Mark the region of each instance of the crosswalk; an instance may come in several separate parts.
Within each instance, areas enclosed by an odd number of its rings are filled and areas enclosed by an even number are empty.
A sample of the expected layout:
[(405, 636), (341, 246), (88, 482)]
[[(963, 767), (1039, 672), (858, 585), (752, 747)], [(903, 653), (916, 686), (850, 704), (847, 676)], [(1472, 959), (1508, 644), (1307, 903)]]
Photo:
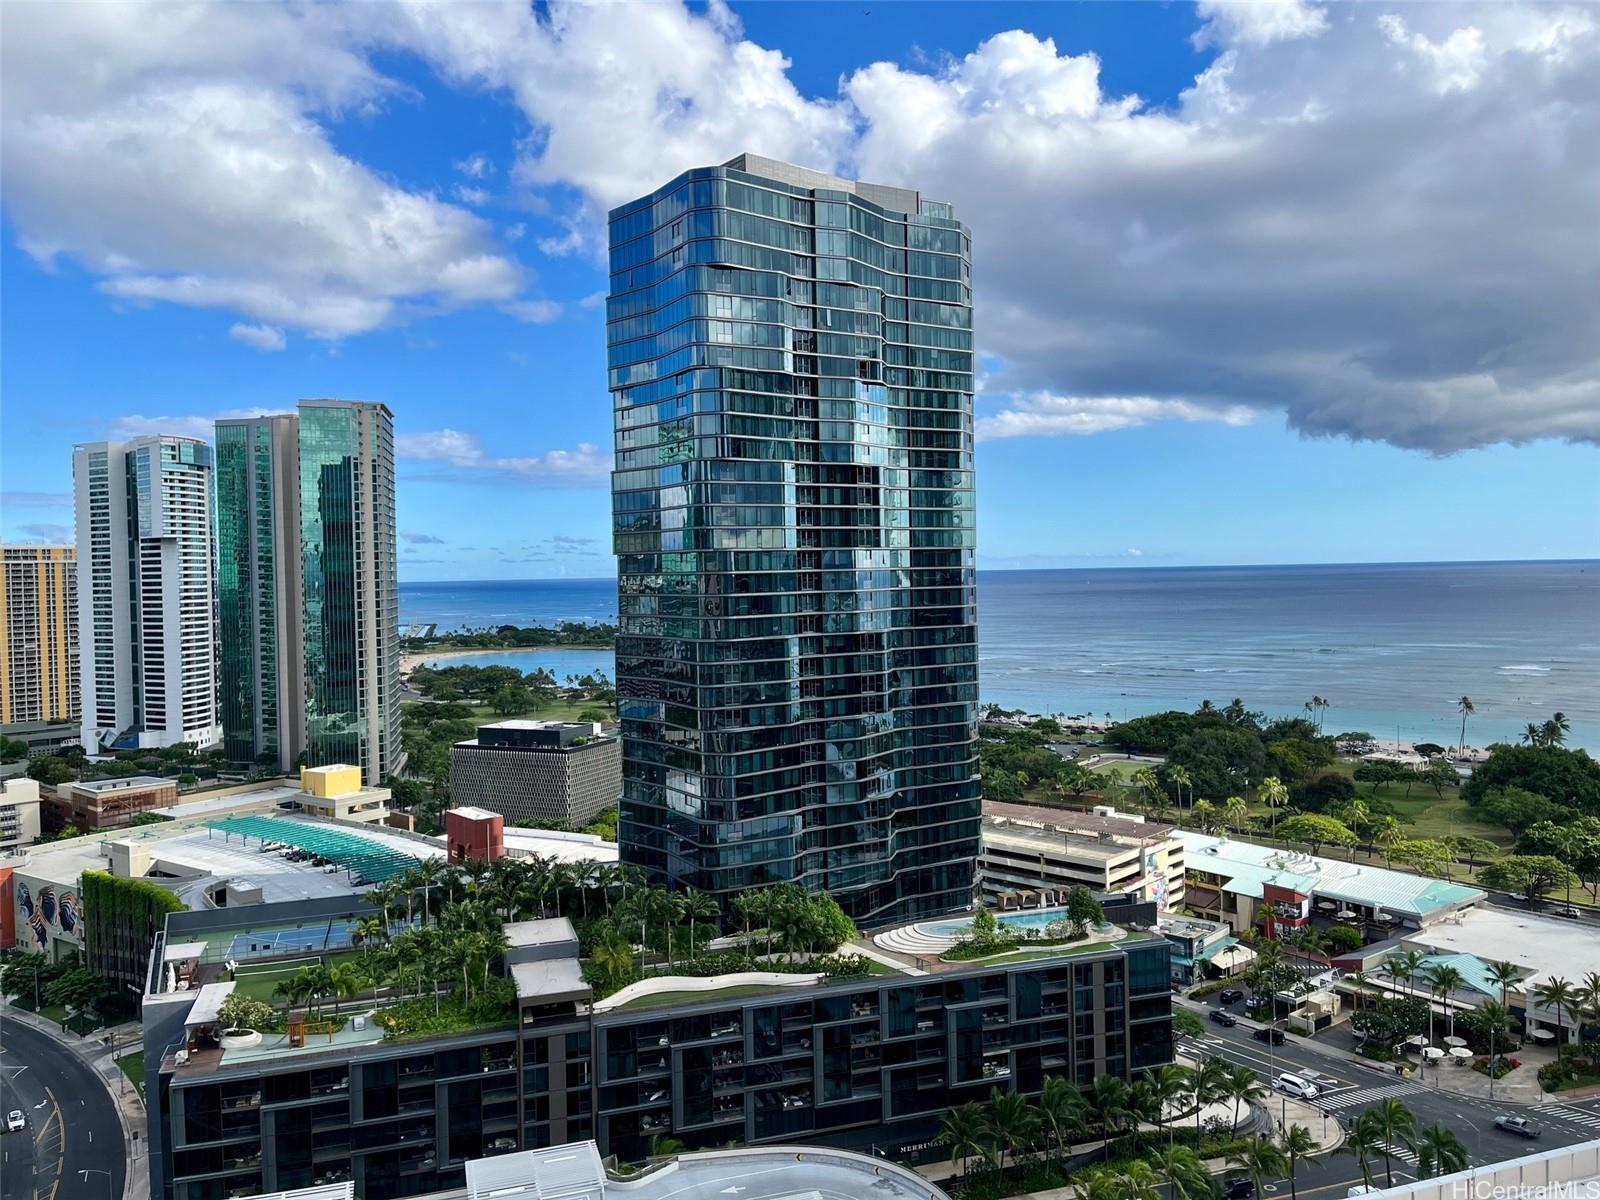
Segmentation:
[(1339, 1109), (1364, 1107), (1390, 1097), (1404, 1097), (1425, 1090), (1417, 1085), (1405, 1082), (1396, 1082), (1360, 1088), (1350, 1091), (1325, 1093), (1322, 1099), (1322, 1106), (1329, 1109)]
[(1386, 1150), (1390, 1157), (1397, 1161), (1402, 1161), (1413, 1166), (1417, 1165), (1417, 1156), (1411, 1148), (1402, 1144), (1395, 1144), (1384, 1142), (1378, 1143), (1380, 1156)]
[(1579, 1125), (1592, 1129), (1600, 1130), (1600, 1112), (1561, 1104), (1546, 1104), (1535, 1110), (1535, 1115), (1550, 1114)]

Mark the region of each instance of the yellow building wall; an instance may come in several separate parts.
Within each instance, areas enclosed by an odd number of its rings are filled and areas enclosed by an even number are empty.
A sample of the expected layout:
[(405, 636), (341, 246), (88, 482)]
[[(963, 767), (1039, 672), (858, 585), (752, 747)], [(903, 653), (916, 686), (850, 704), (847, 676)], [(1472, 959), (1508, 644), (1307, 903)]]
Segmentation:
[(301, 778), (302, 789), (315, 797), (326, 799), (360, 791), (362, 787), (362, 769), (357, 766), (336, 765), (316, 768), (302, 767)]

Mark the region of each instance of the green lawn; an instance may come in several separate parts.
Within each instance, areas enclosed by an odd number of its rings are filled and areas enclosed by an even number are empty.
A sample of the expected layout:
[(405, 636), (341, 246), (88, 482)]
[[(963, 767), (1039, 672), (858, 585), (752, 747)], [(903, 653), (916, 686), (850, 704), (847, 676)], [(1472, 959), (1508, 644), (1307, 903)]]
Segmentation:
[(1051, 948), (1020, 950), (992, 957), (969, 960), (941, 960), (945, 961), (960, 961), (981, 964), (986, 966), (997, 965), (1047, 958), (1058, 958), (1066, 956), (1074, 956), (1111, 947), (1115, 943), (1109, 942), (1094, 942), (1092, 943), (1069, 943)]
[[(253, 964), (243, 964), (237, 976), (235, 991), (250, 998), (270, 1003), (277, 1003), (273, 992), (278, 984), (292, 977), (301, 967), (311, 965), (312, 958), (297, 960), (292, 964), (268, 970), (252, 970)], [(354, 950), (332, 952), (318, 957), (329, 966), (342, 962), (354, 962), (360, 958), (362, 952)]]
[(131, 1054), (125, 1055), (118, 1060), (118, 1064), (123, 1073), (143, 1097), (144, 1081), (144, 1053), (140, 1051)]
[[(1405, 784), (1388, 783), (1377, 786), (1376, 797), (1393, 805), (1402, 820), (1409, 818), (1411, 822), (1406, 828), (1409, 837), (1439, 839), (1455, 835), (1468, 835), (1486, 838), (1504, 846), (1510, 846), (1515, 840), (1513, 835), (1502, 826), (1480, 820), (1475, 811), (1460, 798), (1459, 789), (1445, 787), (1442, 798), (1431, 786), (1419, 782), (1411, 786), (1409, 798)], [(1331, 768), (1352, 777), (1357, 764), (1339, 761)], [(1366, 798), (1374, 792), (1369, 784), (1356, 784), (1358, 797)]]
[(66, 1020), (66, 1008), (61, 1005), (43, 1005), (37, 1011), (38, 1015), (50, 1020), (59, 1026)]
[[(509, 715), (497, 713), (488, 704), (468, 704), (472, 714), (467, 718), (476, 726), (487, 723), (512, 719), (562, 720), (576, 720), (581, 712), (592, 709), (610, 712), (610, 707), (605, 703), (591, 700), (583, 701), (558, 699), (524, 712)], [(433, 703), (425, 700), (406, 700), (405, 705)]]
[[(711, 991), (678, 991), (655, 993), (635, 998), (620, 1006), (619, 1010), (639, 1009), (663, 1006), (718, 1002), (764, 993), (775, 992), (781, 996), (784, 989), (768, 984), (746, 984), (726, 987)], [(793, 989), (799, 996), (807, 995), (808, 989), (798, 986)]]

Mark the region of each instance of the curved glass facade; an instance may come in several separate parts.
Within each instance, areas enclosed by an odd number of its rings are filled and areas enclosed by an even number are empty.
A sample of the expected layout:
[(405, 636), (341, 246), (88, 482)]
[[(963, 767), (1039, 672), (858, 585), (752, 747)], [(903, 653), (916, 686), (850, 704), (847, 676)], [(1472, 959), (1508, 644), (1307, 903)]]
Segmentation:
[(611, 214), (607, 352), (615, 412), (614, 537), (619, 566), (618, 694), (624, 741), (622, 855), (657, 878), (715, 893), (725, 906), (739, 890), (787, 880), (833, 895), (856, 920), (875, 925), (947, 912), (970, 904), (980, 834), (974, 552), (972, 319), (969, 234), (947, 207), (901, 189), (851, 183), (786, 165), (742, 157), (723, 167), (698, 169)]

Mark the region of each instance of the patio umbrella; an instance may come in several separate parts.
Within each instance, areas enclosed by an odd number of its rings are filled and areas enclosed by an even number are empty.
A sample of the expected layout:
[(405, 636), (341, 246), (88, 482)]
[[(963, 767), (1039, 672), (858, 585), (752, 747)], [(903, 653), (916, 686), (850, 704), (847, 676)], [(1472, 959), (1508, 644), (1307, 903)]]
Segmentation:
[(1449, 1052), (1452, 1057), (1458, 1060), (1464, 1061), (1473, 1057), (1473, 1052), (1469, 1049), (1463, 1046), (1452, 1047)]
[(1446, 1045), (1454, 1048), (1458, 1048), (1466, 1046), (1466, 1040), (1458, 1036), (1449, 1036), (1444, 1039)]
[(1555, 1039), (1555, 1035), (1551, 1030), (1543, 1028), (1533, 1030), (1531, 1035), (1535, 1040), (1542, 1041), (1547, 1041)]

